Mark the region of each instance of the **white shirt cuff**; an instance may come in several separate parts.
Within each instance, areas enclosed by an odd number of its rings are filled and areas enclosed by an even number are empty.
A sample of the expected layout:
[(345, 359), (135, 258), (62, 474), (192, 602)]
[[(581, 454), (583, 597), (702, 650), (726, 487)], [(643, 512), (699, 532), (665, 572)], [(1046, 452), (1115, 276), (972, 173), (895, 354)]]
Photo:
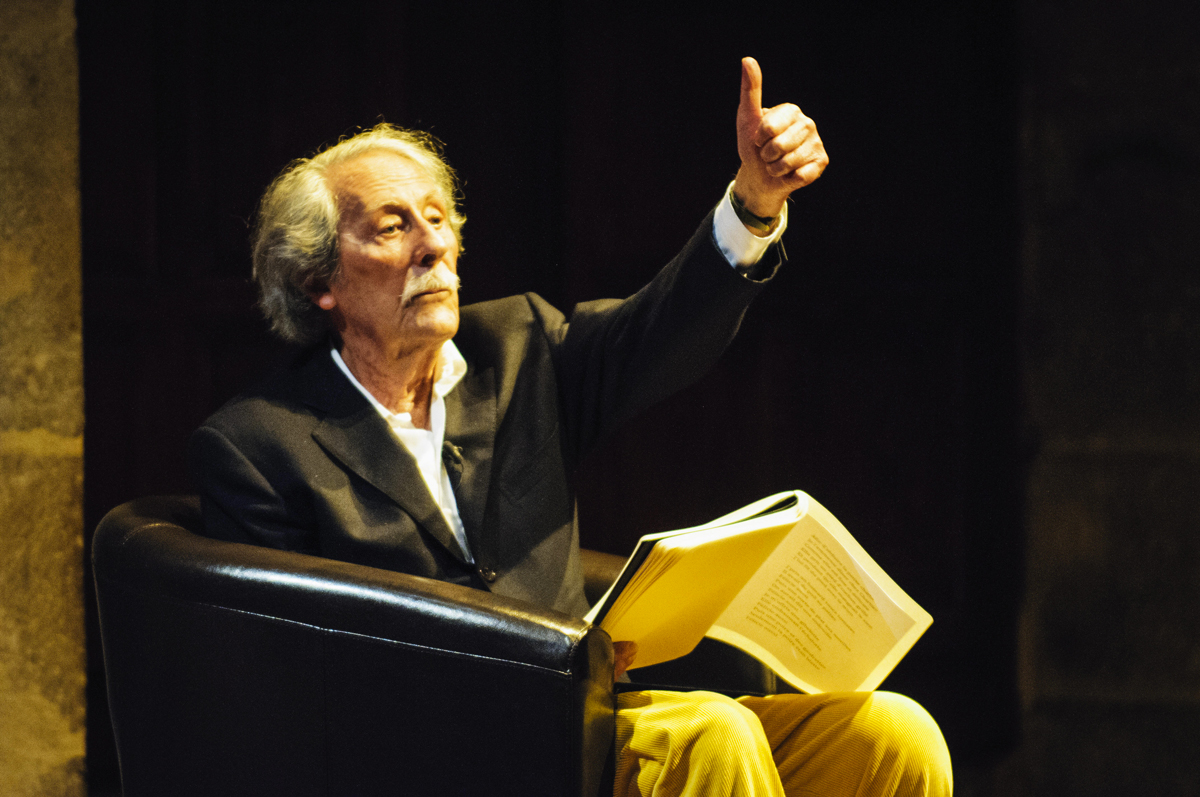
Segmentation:
[(713, 232), (716, 245), (732, 267), (749, 266), (758, 262), (770, 246), (779, 240), (787, 226), (787, 206), (785, 202), (779, 222), (770, 236), (760, 237), (750, 232), (737, 216), (728, 194), (732, 187), (732, 181), (714, 212)]

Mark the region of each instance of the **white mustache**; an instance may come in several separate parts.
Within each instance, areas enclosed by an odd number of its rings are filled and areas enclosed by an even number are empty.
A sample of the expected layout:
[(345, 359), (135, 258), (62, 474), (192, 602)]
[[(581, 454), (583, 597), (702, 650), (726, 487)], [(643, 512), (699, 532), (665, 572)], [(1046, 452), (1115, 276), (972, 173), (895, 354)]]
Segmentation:
[(443, 263), (439, 263), (435, 268), (417, 277), (407, 280), (400, 298), (401, 306), (406, 306), (420, 294), (440, 290), (448, 290), (456, 293), (462, 284), (460, 278)]

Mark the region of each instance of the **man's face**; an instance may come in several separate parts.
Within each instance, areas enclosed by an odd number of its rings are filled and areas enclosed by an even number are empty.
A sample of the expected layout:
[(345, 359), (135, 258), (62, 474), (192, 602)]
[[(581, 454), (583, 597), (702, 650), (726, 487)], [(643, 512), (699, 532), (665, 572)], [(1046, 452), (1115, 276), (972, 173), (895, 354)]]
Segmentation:
[(459, 245), (449, 222), (449, 210), (437, 185), (418, 164), (394, 152), (379, 149), (333, 167), (327, 175), (339, 206), (340, 272), (325, 292), (312, 296), (319, 306), (331, 312), (331, 319), (345, 346), (354, 349), (366, 346), (375, 348), (374, 354), (403, 355), (423, 349), (432, 350), (456, 334), (459, 318), (456, 270)]

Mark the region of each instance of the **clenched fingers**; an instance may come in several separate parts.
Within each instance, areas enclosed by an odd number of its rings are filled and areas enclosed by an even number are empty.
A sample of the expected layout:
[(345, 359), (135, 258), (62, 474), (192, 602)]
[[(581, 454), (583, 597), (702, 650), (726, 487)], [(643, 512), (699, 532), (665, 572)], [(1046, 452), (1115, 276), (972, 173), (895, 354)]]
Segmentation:
[(759, 148), (759, 155), (765, 166), (766, 173), (773, 177), (783, 177), (795, 173), (800, 185), (806, 185), (819, 177), (828, 161), (824, 148), (813, 121), (802, 113), (798, 107), (790, 103), (773, 107), (765, 111), (754, 141)]

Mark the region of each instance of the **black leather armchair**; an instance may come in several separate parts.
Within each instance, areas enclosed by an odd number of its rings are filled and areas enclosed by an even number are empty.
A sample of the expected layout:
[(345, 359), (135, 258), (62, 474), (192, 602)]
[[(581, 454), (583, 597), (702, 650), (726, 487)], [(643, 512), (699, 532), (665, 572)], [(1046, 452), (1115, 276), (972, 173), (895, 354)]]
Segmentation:
[[(613, 740), (612, 648), (607, 634), (577, 619), (471, 589), (378, 569), (200, 537), (199, 501), (192, 496), (141, 499), (114, 509), (101, 522), (92, 547), (109, 696), (125, 796), (154, 795), (452, 795), (461, 794), (596, 795)], [(620, 557), (588, 556), (591, 589), (600, 589), (620, 564)]]

